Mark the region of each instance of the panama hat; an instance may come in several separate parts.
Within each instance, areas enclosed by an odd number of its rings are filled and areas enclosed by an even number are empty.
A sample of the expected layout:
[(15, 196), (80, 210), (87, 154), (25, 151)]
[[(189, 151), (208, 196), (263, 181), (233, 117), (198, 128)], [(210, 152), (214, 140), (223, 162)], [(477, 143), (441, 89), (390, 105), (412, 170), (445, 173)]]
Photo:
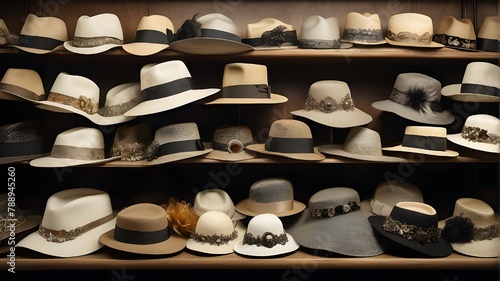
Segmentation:
[(402, 73), (397, 76), (391, 93), (388, 99), (371, 103), (373, 108), (383, 111), (391, 112), (401, 117), (420, 123), (438, 125), (444, 125), (452, 123), (455, 119), (452, 113), (442, 109), (440, 102), (441, 100), (441, 83), (436, 79), (427, 75), (419, 73)]
[(384, 37), (379, 16), (378, 14), (351, 12), (346, 15), (343, 33), (340, 41), (363, 45), (378, 45), (387, 43)]
[(254, 143), (253, 137), (250, 127), (243, 125), (223, 125), (216, 128), (211, 143), (207, 144), (207, 147), (214, 149), (203, 157), (213, 159), (224, 161), (241, 161), (256, 158), (256, 152), (245, 149), (248, 145)]
[(477, 49), (485, 51), (496, 52), (500, 52), (500, 16), (488, 16), (484, 18), (484, 19), (480, 29), (477, 34)]
[(462, 80), (462, 84), (453, 84), (443, 87), (442, 91), (442, 95), (458, 101), (469, 102), (500, 102), (500, 66), (491, 63), (475, 61), (467, 64)]
[(271, 92), (271, 87), (268, 83), (268, 77), (267, 66), (259, 64), (245, 63), (231, 63), (225, 65), (224, 70), (221, 93), (221, 97), (206, 103), (207, 105), (220, 104), (276, 104), (286, 102), (288, 99), (284, 96), (277, 94)]
[(448, 140), (463, 147), (465, 147), (476, 150), (492, 153), (500, 153), (500, 119), (494, 116), (486, 114), (475, 114), (477, 115), (472, 115), (467, 118), (462, 129), (461, 133), (447, 135)]
[(156, 64), (148, 64), (142, 67), (140, 73), (140, 82), (142, 102), (123, 114), (126, 116), (139, 116), (157, 113), (173, 109), (207, 97), (217, 93), (220, 89), (211, 88), (205, 89), (195, 89), (193, 79), (186, 65), (181, 60), (173, 60)]
[(314, 147), (314, 144), (311, 131), (308, 125), (301, 121), (290, 119), (280, 119), (273, 122), (272, 124), (265, 144), (260, 143), (247, 145), (247, 149), (263, 154), (279, 156), (298, 160), (311, 161), (319, 161), (325, 159), (326, 157), (318, 151), (318, 147)]
[(401, 13), (390, 16), (387, 26), (387, 30), (385, 38), (388, 43), (395, 46), (408, 47), (435, 48), (443, 47), (443, 44), (432, 41), (434, 32), (432, 19), (429, 16), (417, 13)]
[(197, 14), (190, 20), (186, 20), (176, 33), (174, 41), (170, 44), (169, 49), (180, 52), (189, 54), (208, 55), (214, 55), (237, 54), (247, 52), (253, 50), (253, 47), (242, 42), (237, 25), (228, 17), (219, 13), (210, 13), (196, 19)]
[(153, 136), (148, 123), (141, 123), (134, 125), (121, 125), (116, 129), (113, 142), (110, 151), (110, 157), (120, 156), (121, 161), (137, 162), (141, 162), (146, 159), (146, 150), (153, 140)]
[(419, 202), (399, 202), (393, 208), (389, 216), (369, 216), (368, 220), (374, 229), (381, 234), (384, 239), (389, 251), (397, 252), (401, 255), (419, 256), (435, 258), (446, 257), (450, 255), (453, 251), (450, 243), (441, 237), (441, 232), (438, 226), (438, 218), (436, 210), (431, 206), (427, 204)]
[(30, 165), (36, 167), (64, 167), (95, 164), (100, 164), (115, 160), (120, 159), (120, 156), (106, 158), (104, 138), (102, 132), (96, 128), (80, 127), (76, 127), (60, 133), (57, 135), (51, 151), (50, 155), (34, 159), (30, 161)]
[(214, 150), (210, 148), (205, 148), (200, 138), (197, 124), (193, 122), (186, 122), (184, 123), (178, 123), (164, 126), (156, 130), (154, 139), (147, 149), (146, 161), (145, 165), (156, 165), (204, 155)]
[(302, 24), (301, 29), (301, 33), (298, 45), (299, 48), (312, 49), (343, 49), (352, 47), (353, 43), (345, 43), (340, 41), (340, 30), (338, 20), (336, 17), (323, 18), (322, 16), (314, 15), (307, 18)]
[(331, 187), (319, 191), (310, 197), (307, 207), (297, 219), (291, 221), (285, 230), (302, 246), (310, 249), (319, 250), (323, 250), (347, 256), (365, 257), (370, 256), (376, 256), (384, 253), (385, 249), (379, 243), (372, 228), (367, 220), (367, 215), (360, 210), (360, 201), (358, 192), (352, 188), (344, 187)]
[(380, 135), (375, 131), (366, 127), (354, 127), (350, 129), (345, 141), (342, 145), (334, 144), (323, 145), (318, 148), (321, 153), (326, 154), (367, 161), (384, 162), (406, 162), (406, 159), (399, 157), (395, 157), (383, 155)]
[(113, 228), (104, 233), (99, 237), (99, 241), (108, 247), (121, 251), (139, 254), (152, 255), (164, 255), (178, 252), (185, 248), (186, 242), (186, 238), (171, 232), (168, 219), (164, 208), (158, 205), (150, 203), (139, 203), (127, 207), (118, 212), (115, 223)]
[(228, 215), (234, 223), (247, 217), (245, 215), (236, 211), (234, 204), (228, 193), (221, 189), (215, 188), (213, 189), (208, 189), (201, 191), (196, 194), (195, 199), (193, 204), (193, 208), (196, 212), (200, 216), (206, 212), (211, 211), (219, 211), (224, 213)]
[(472, 51), (476, 51), (476, 35), (473, 24), (471, 20), (467, 18), (461, 19), (457, 19), (452, 16), (446, 16), (441, 19), (437, 32), (433, 37), (433, 41), (440, 43), (447, 47), (463, 50)]
[(283, 178), (277, 178), (273, 177), (260, 180), (252, 184), (249, 190), (249, 197), (239, 202), (235, 207), (238, 212), (248, 216), (254, 216), (265, 213), (271, 213), (279, 217), (291, 216), (300, 213), (305, 209), (305, 205), (301, 202), (294, 199), (294, 192), (292, 183), (288, 180)]
[(124, 116), (123, 114), (140, 103), (142, 101), (140, 87), (140, 82), (132, 82), (128, 83), (120, 84), (111, 88), (106, 94), (104, 106), (98, 109), (97, 112), (101, 118), (97, 119), (95, 123), (102, 125), (109, 125), (121, 123), (134, 119), (134, 116)]
[(368, 114), (355, 107), (348, 84), (344, 81), (332, 80), (323, 80), (315, 82), (311, 85), (305, 103), (305, 108), (290, 112), (292, 115), (301, 116), (326, 126), (344, 128), (365, 125), (372, 121), (372, 117)]
[(46, 148), (45, 136), (41, 122), (37, 119), (29, 119), (24, 121), (0, 126), (0, 164), (13, 163), (30, 160), (48, 155), (49, 153)]
[(137, 29), (134, 42), (122, 45), (122, 48), (128, 53), (139, 56), (146, 56), (154, 54), (166, 49), (172, 41), (174, 36), (174, 29), (173, 24), (170, 19), (162, 15), (151, 15), (147, 16), (143, 16), (140, 21)]
[(450, 242), (454, 250), (462, 254), (477, 257), (500, 257), (500, 237), (498, 234), (498, 230), (500, 219), (500, 215), (496, 213), (486, 202), (475, 198), (461, 198), (456, 201), (453, 216), (440, 221), (438, 223), (439, 228), (442, 229), (442, 234), (443, 238)]
[(18, 68), (8, 68), (0, 82), (0, 99), (6, 100), (23, 101), (38, 101), (45, 100), (46, 96), (42, 80), (39, 74), (35, 70)]
[(421, 126), (406, 126), (402, 144), (395, 146), (381, 148), (385, 151), (394, 151), (423, 154), (432, 156), (455, 157), (459, 155), (459, 153), (455, 151), (447, 149), (447, 131), (445, 127)]
[(73, 40), (64, 42), (64, 47), (69, 51), (74, 53), (88, 55), (101, 53), (123, 45), (124, 41), (123, 31), (120, 20), (115, 14), (109, 13), (102, 13), (93, 16), (83, 15), (78, 18), (74, 34)]
[(288, 48), (297, 48), (298, 41), (296, 31), (291, 24), (287, 24), (275, 18), (264, 18), (258, 22), (247, 24), (246, 31), (246, 38), (241, 39), (243, 43), (253, 46), (257, 50), (264, 50)]
[[(9, 201), (9, 197), (7, 193), (0, 194), (0, 215), (3, 219), (0, 229), (0, 240), (6, 239), (12, 236), (12, 233), (19, 234), (27, 231), (37, 226), (41, 222), (42, 216), (34, 211), (24, 210), (20, 208), (16, 201), (15, 205), (9, 204), (13, 201)], [(8, 214), (14, 214), (14, 217), (13, 217)]]
[(268, 213), (264, 213), (251, 218), (248, 224), (248, 227), (242, 239), (237, 242), (234, 246), (234, 251), (239, 254), (247, 256), (262, 257), (267, 257), (281, 255), (291, 253), (297, 250), (300, 246), (291, 235), (286, 232), (279, 217), (274, 214)]
[(4, 20), (0, 18), (0, 47), (8, 47), (17, 43), (19, 35), (11, 34)]
[(22, 239), (16, 246), (30, 249), (47, 255), (59, 257), (69, 257), (82, 256), (96, 251), (105, 246), (99, 242), (100, 235), (112, 229), (115, 223), (116, 215), (113, 211), (109, 194), (101, 190), (90, 188), (74, 188), (60, 191), (50, 196), (46, 203), (44, 214), (38, 230)]
[(64, 21), (56, 17), (46, 16), (48, 17), (39, 17), (33, 14), (29, 14), (26, 18), (20, 33), (17, 44), (11, 46), (13, 47), (34, 54), (45, 54), (57, 50), (64, 49), (63, 46), (64, 42), (68, 40), (68, 37), (66, 25)]

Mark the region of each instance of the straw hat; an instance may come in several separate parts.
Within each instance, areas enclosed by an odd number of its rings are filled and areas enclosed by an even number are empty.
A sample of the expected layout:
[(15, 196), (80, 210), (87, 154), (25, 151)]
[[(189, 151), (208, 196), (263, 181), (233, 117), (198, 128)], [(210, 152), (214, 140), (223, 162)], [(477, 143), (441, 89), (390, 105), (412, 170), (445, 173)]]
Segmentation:
[(64, 21), (56, 17), (39, 17), (33, 14), (29, 14), (26, 18), (20, 33), (17, 44), (11, 46), (13, 47), (34, 54), (44, 54), (52, 52), (56, 50), (64, 49), (63, 46), (64, 42), (68, 40), (68, 37), (66, 25)]
[(110, 151), (110, 156), (113, 157), (120, 156), (122, 161), (134, 162), (144, 160), (146, 159), (147, 148), (153, 140), (153, 136), (148, 123), (141, 123), (134, 125), (123, 125), (116, 129), (113, 142)]
[(46, 99), (45, 91), (41, 77), (36, 71), (30, 69), (12, 68), (8, 68), (0, 82), (0, 99), (18, 101), (41, 101)]
[(0, 164), (13, 163), (30, 160), (48, 155), (49, 153), (46, 148), (45, 136), (41, 122), (37, 119), (29, 119), (24, 121), (0, 126)]
[(387, 32), (385, 38), (388, 43), (392, 45), (406, 47), (436, 48), (443, 47), (443, 44), (431, 41), (434, 33), (432, 20), (429, 16), (417, 13), (401, 13), (390, 16), (387, 26)]
[(241, 39), (243, 43), (253, 46), (257, 50), (264, 50), (288, 48), (297, 48), (298, 41), (296, 32), (291, 25), (274, 18), (264, 18), (258, 22), (247, 24), (246, 31), (246, 38)]
[(312, 134), (308, 125), (301, 121), (290, 119), (282, 119), (272, 122), (268, 137), (265, 144), (251, 144), (247, 146), (247, 149), (264, 154), (286, 157), (298, 160), (311, 161), (319, 161), (325, 159), (326, 157), (318, 151), (318, 150), (314, 145)]
[(476, 150), (492, 153), (500, 153), (500, 119), (494, 116), (486, 114), (475, 114), (477, 115), (472, 115), (467, 118), (462, 129), (461, 133), (447, 135), (447, 139), (452, 142), (461, 146)]
[(256, 153), (252, 151), (247, 150), (246, 147), (254, 142), (251, 130), (248, 126), (240, 125), (229, 125), (225, 126), (219, 126), (215, 131), (211, 143), (206, 146), (214, 149), (209, 153), (204, 157), (223, 161), (239, 161), (251, 159), (256, 157)]
[(231, 63), (225, 65), (222, 84), (221, 97), (207, 103), (207, 105), (220, 104), (274, 104), (283, 103), (288, 100), (285, 96), (279, 95), (271, 92), (271, 87), (268, 83), (268, 79), (267, 66), (258, 64), (244, 63)]
[(387, 162), (406, 162), (406, 159), (398, 157), (387, 156), (383, 155), (380, 135), (375, 131), (366, 127), (352, 127), (349, 132), (346, 139), (342, 145), (333, 144), (323, 145), (318, 148), (321, 153), (339, 156), (366, 161)]
[(127, 207), (118, 212), (114, 228), (104, 233), (99, 237), (99, 241), (103, 244), (111, 248), (121, 251), (139, 254), (150, 255), (164, 255), (178, 252), (185, 248), (186, 242), (185, 238), (171, 231), (165, 209), (158, 205), (150, 203), (139, 203)]
[(140, 103), (142, 100), (140, 88), (140, 83), (136, 82), (132, 82), (130, 83), (126, 83), (115, 86), (108, 91), (105, 98), (105, 102), (103, 107), (98, 109), (97, 112), (101, 117), (102, 121), (98, 121), (100, 125), (108, 125), (121, 123), (125, 120), (129, 121), (136, 117), (124, 117), (123, 114)]
[(389, 99), (373, 102), (371, 106), (378, 110), (391, 112), (404, 118), (417, 122), (426, 124), (443, 125), (452, 123), (455, 119), (454, 115), (448, 111), (443, 110), (440, 103), (441, 99), (441, 83), (436, 79), (424, 74), (416, 73), (402, 73), (397, 76), (391, 93)]
[(480, 50), (494, 52), (500, 52), (500, 16), (488, 16), (484, 18), (484, 19), (480, 29), (477, 34), (477, 49)]
[(340, 40), (343, 42), (348, 42), (356, 44), (365, 45), (378, 45), (387, 43), (384, 37), (383, 31), (382, 31), (380, 19), (378, 14), (351, 12), (346, 15), (346, 17), (342, 37)]
[(227, 214), (234, 223), (247, 217), (236, 210), (232, 200), (228, 194), (228, 193), (221, 189), (208, 189), (199, 192), (196, 194), (193, 206), (193, 208), (196, 212), (200, 216), (206, 212), (211, 211), (219, 211)]
[(36, 167), (64, 167), (95, 164), (100, 164), (115, 160), (120, 159), (120, 156), (106, 158), (105, 151), (105, 144), (103, 135), (101, 131), (95, 128), (80, 127), (76, 127), (65, 131), (57, 135), (50, 154), (49, 156), (37, 158), (30, 161), (30, 165)]
[(109, 13), (102, 13), (93, 16), (83, 15), (79, 17), (77, 21), (73, 40), (64, 42), (64, 47), (69, 51), (74, 53), (88, 55), (101, 53), (117, 47), (121, 47), (124, 42), (123, 32), (120, 20), (115, 14)]
[(174, 37), (174, 26), (170, 19), (162, 15), (150, 15), (148, 16), (143, 16), (138, 25), (134, 42), (122, 45), (122, 48), (128, 53), (139, 56), (148, 56), (159, 52), (168, 48)]
[(434, 156), (451, 157), (455, 157), (459, 155), (459, 153), (455, 151), (447, 149), (447, 131), (445, 127), (417, 126), (406, 126), (402, 144), (396, 146), (381, 148), (385, 151), (394, 151), (423, 154)]
[(113, 228), (116, 220), (116, 215), (113, 211), (110, 198), (108, 194), (101, 190), (90, 188), (74, 188), (60, 191), (50, 196), (46, 203), (44, 214), (41, 222), (38, 231), (30, 234), (17, 243), (16, 247), (27, 248), (47, 255), (59, 257), (73, 257), (86, 255), (96, 251), (104, 246), (99, 241), (99, 236)]
[(434, 42), (440, 43), (447, 47), (463, 50), (474, 51), (476, 50), (476, 36), (473, 24), (471, 20), (467, 18), (463, 19), (457, 19), (452, 16), (446, 16), (442, 18), (436, 34), (434, 34), (433, 39)]
[(336, 17), (323, 18), (322, 16), (314, 15), (307, 18), (303, 23), (301, 27), (301, 35), (299, 41), (298, 47), (308, 49), (343, 49), (352, 47), (353, 43), (344, 43), (340, 41), (340, 30), (338, 20)]
[(439, 228), (442, 229), (442, 234), (443, 238), (450, 242), (454, 250), (462, 254), (477, 257), (500, 257), (500, 237), (498, 234), (500, 219), (500, 215), (496, 213), (486, 202), (473, 198), (461, 198), (456, 201), (453, 216), (440, 221), (438, 223)]
[[(9, 198), (7, 193), (0, 194), (0, 215), (3, 219), (0, 225), (0, 240), (4, 240), (11, 236), (12, 232), (13, 232), (17, 235), (23, 232), (25, 232), (35, 227), (41, 222), (42, 216), (36, 212), (32, 211), (26, 210), (21, 209), (17, 203), (12, 206), (12, 204), (9, 204)], [(15, 217), (8, 216), (13, 213)]]
[(372, 121), (372, 117), (368, 114), (355, 107), (348, 84), (344, 81), (332, 80), (324, 80), (315, 82), (310, 86), (304, 109), (296, 110), (291, 112), (292, 115), (301, 116), (326, 126), (344, 128), (365, 125)]

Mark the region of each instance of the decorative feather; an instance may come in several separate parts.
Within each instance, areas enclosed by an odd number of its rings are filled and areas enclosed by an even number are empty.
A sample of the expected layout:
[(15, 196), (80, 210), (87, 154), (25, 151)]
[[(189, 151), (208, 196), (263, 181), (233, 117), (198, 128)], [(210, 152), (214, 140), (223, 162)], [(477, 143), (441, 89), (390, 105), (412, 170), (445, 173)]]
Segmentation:
[(423, 87), (416, 86), (409, 89), (407, 95), (410, 97), (409, 104), (413, 109), (424, 112), (444, 112), (439, 103), (439, 96), (437, 96), (439, 93), (428, 91)]
[(166, 210), (167, 217), (171, 225), (173, 230), (180, 235), (190, 238), (195, 232), (196, 225), (199, 217), (195, 210), (193, 210), (191, 204), (184, 201), (179, 201), (173, 198), (170, 198), (168, 204), (164, 204), (160, 205)]
[(460, 216), (456, 216), (451, 218), (446, 221), (445, 226), (442, 231), (442, 237), (451, 243), (463, 243), (472, 241), (473, 235), (474, 223), (468, 218)]

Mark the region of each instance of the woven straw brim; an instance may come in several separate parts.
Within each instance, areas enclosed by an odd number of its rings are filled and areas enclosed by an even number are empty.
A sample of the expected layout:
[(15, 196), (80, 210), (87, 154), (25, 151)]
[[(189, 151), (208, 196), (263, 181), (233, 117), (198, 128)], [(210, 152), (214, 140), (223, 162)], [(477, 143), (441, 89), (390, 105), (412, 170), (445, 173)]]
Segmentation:
[(405, 47), (427, 48), (439, 48), (444, 47), (444, 45), (433, 41), (432, 40), (430, 44), (424, 44), (426, 45), (420, 44), (416, 44), (394, 41), (385, 37), (385, 40), (391, 45)]
[(51, 50), (49, 50), (39, 49), (22, 46), (13, 45), (12, 47), (16, 48), (29, 53), (38, 54), (45, 54), (59, 50), (64, 50), (64, 46), (62, 44)]
[(146, 42), (133, 42), (135, 43), (131, 43), (122, 45), (122, 48), (128, 53), (133, 55), (142, 56), (147, 56), (155, 54), (168, 48), (169, 44), (148, 43)]
[(468, 141), (461, 136), (461, 132), (457, 134), (453, 134), (447, 135), (447, 139), (452, 142), (461, 146), (476, 150), (492, 153), (500, 153), (500, 143), (496, 144), (491, 144)]
[(71, 52), (79, 54), (88, 55), (96, 54), (105, 52), (113, 48), (120, 47), (123, 45), (119, 44), (107, 44), (99, 46), (93, 47), (75, 47), (72, 45), (72, 41), (65, 41), (63, 45), (65, 49)]
[(428, 155), (432, 156), (449, 157), (455, 157), (459, 155), (459, 153), (455, 151), (450, 150), (442, 151), (436, 151), (432, 150), (415, 148), (402, 146), (403, 145), (397, 145), (397, 146), (382, 148), (382, 150), (387, 151), (394, 151), (401, 152), (414, 153)]
[(159, 157), (150, 161), (143, 162), (145, 167), (146, 166), (160, 165), (161, 164), (173, 162), (185, 159), (201, 156), (208, 153), (212, 151), (214, 149), (208, 148), (202, 151), (194, 151), (182, 152), (161, 156)]
[(461, 84), (451, 84), (453, 85), (448, 85), (442, 88), (441, 93), (442, 95), (450, 98), (457, 101), (466, 102), (500, 102), (500, 97), (488, 95), (472, 93), (461, 93)]
[(30, 165), (34, 167), (44, 167), (48, 168), (67, 167), (73, 166), (90, 165), (94, 165), (101, 164), (116, 160), (120, 160), (121, 156), (112, 157), (98, 160), (85, 160), (65, 158), (58, 158), (47, 156), (45, 157), (37, 158), (30, 161)]
[(314, 147), (314, 153), (284, 153), (269, 151), (265, 149), (265, 144), (254, 144), (246, 146), (249, 151), (250, 150), (260, 153), (265, 154), (277, 156), (281, 156), (289, 158), (298, 160), (311, 161), (320, 161), (325, 159), (326, 157), (322, 154), (319, 152), (318, 148)]
[(395, 157), (382, 155), (378, 156), (356, 154), (348, 152), (343, 149), (343, 145), (324, 145), (319, 147), (319, 151), (324, 154), (328, 154), (338, 156), (354, 159), (366, 161), (381, 162), (388, 162), (403, 163), (408, 161), (403, 158), (399, 157)]

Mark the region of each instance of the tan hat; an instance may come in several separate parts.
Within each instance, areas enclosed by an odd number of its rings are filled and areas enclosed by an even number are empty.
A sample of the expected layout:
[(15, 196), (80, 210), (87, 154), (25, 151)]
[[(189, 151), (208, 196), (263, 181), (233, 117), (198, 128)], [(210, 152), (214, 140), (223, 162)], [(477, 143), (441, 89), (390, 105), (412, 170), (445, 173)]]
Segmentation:
[(63, 46), (64, 42), (68, 40), (68, 37), (66, 25), (64, 21), (56, 17), (39, 17), (33, 14), (29, 14), (26, 19), (20, 33), (17, 43), (13, 47), (30, 53), (39, 54), (45, 54), (57, 50), (64, 49)]
[(7, 47), (16, 44), (18, 40), (18, 36), (14, 34), (11, 34), (8, 28), (3, 19), (0, 19), (0, 47)]
[(242, 38), (242, 42), (252, 46), (257, 50), (263, 50), (289, 48), (297, 48), (298, 41), (296, 32), (291, 24), (287, 24), (275, 18), (264, 18), (258, 22), (247, 24), (246, 33), (246, 38)]
[(45, 134), (41, 121), (37, 119), (29, 119), (24, 121), (0, 126), (0, 164), (21, 162), (22, 161), (30, 160), (48, 155), (49, 153), (46, 147)]
[(225, 161), (239, 161), (251, 159), (256, 157), (256, 153), (252, 151), (247, 150), (246, 147), (254, 142), (253, 136), (251, 130), (248, 126), (240, 125), (224, 125), (216, 128), (211, 143), (206, 145), (214, 150), (204, 156), (207, 158)]
[(429, 16), (417, 13), (399, 13), (401, 14), (392, 15), (389, 19), (385, 38), (388, 43), (392, 45), (406, 47), (436, 48), (444, 47), (443, 45), (432, 41), (434, 32), (432, 19)]
[(0, 82), (0, 99), (18, 101), (42, 101), (46, 99), (45, 91), (41, 77), (37, 72), (31, 69), (9, 68), (5, 73)]
[(175, 30), (173, 24), (170, 19), (162, 15), (150, 15), (148, 16), (143, 16), (140, 21), (137, 29), (134, 42), (122, 45), (122, 48), (128, 53), (139, 56), (148, 56), (159, 52), (168, 48), (173, 39)]
[(454, 48), (462, 50), (466, 50), (471, 51), (476, 50), (476, 36), (473, 24), (471, 20), (467, 18), (461, 19), (457, 19), (452, 16), (446, 16), (441, 19), (440, 24), (436, 33), (433, 37), (433, 41), (442, 44), (446, 47)]
[(340, 40), (343, 42), (348, 42), (356, 44), (365, 45), (378, 45), (387, 43), (384, 38), (384, 34), (382, 30), (381, 23), (380, 19), (378, 14), (351, 12), (346, 15), (346, 17), (342, 37)]
[(489, 16), (484, 18), (482, 25), (477, 34), (477, 49), (485, 51), (498, 52), (500, 51), (500, 16)]
[(146, 159), (146, 150), (153, 140), (153, 136), (148, 123), (140, 123), (135, 125), (123, 125), (116, 129), (114, 139), (110, 151), (110, 156), (113, 157), (120, 156), (122, 161), (136, 162), (137, 161), (141, 162)]
[(463, 126), (461, 133), (447, 135), (448, 140), (461, 146), (480, 151), (492, 153), (500, 153), (500, 120), (498, 117), (487, 114), (476, 114), (468, 117)]
[(301, 27), (301, 33), (299, 41), (299, 48), (312, 49), (343, 49), (352, 47), (353, 43), (344, 43), (340, 41), (340, 29), (337, 17), (324, 18), (318, 15), (314, 15), (307, 18), (303, 23)]
[(268, 74), (266, 65), (247, 63), (230, 63), (225, 65), (224, 70), (221, 93), (220, 92), (221, 97), (207, 103), (207, 105), (220, 104), (276, 104), (285, 102), (289, 100), (284, 96), (277, 94), (271, 92), (271, 87), (268, 82)]

